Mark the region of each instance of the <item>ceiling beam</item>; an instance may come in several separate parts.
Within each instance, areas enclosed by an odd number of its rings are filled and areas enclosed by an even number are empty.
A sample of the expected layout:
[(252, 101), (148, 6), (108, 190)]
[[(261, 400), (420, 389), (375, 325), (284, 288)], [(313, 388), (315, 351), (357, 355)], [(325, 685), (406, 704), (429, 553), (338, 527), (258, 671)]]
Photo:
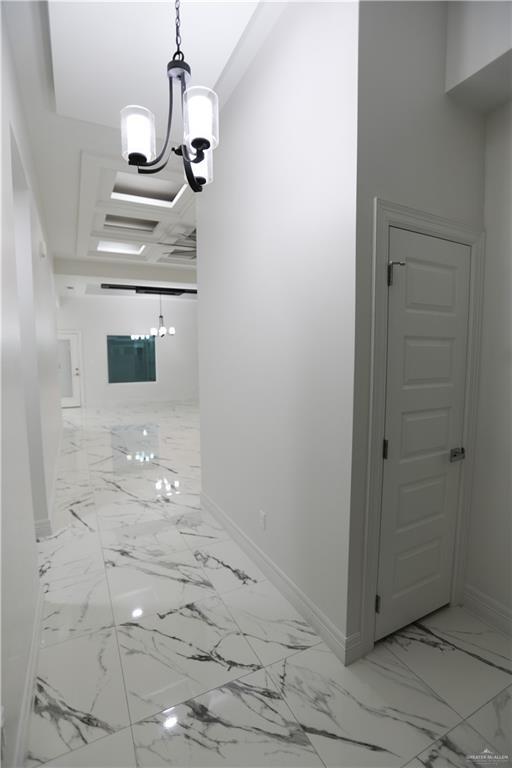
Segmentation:
[(167, 265), (106, 262), (105, 260), (89, 261), (72, 258), (53, 258), (54, 273), (58, 275), (81, 276), (95, 278), (104, 278), (108, 281), (112, 280), (129, 280), (143, 283), (151, 281), (193, 288), (196, 288), (196, 272), (194, 264), (181, 266)]

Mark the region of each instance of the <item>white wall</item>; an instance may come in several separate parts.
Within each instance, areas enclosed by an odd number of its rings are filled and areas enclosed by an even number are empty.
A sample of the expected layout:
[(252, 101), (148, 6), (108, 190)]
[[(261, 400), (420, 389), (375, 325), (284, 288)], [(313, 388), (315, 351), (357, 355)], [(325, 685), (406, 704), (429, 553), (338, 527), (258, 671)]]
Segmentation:
[(471, 606), (487, 614), (502, 626), (512, 629), (512, 582), (510, 552), (512, 537), (512, 497), (511, 488), (512, 466), (511, 446), (512, 430), (512, 352), (511, 345), (512, 327), (511, 314), (512, 278), (511, 256), (512, 252), (512, 102), (489, 115), (486, 125), (485, 226), (486, 230), (486, 255), (479, 408), (477, 427), (477, 459), (475, 465), (467, 573), (466, 597)]
[[(327, 617), (342, 635), (344, 630), (351, 453), (353, 381), (358, 8), (356, 3), (289, 4), (222, 112), (221, 144), (215, 152), (215, 182), (198, 200), (199, 340), (203, 489), (206, 497), (229, 516)], [(267, 530), (261, 530), (258, 512), (267, 512)]]
[(448, 3), (448, 18), (446, 56), (446, 91), (450, 90), (469, 78), (512, 48), (512, 3), (507, 0), (496, 2), (489, 0), (477, 0), (468, 2), (458, 1)]
[[(32, 688), (33, 663), (37, 649), (37, 612), (39, 589), (34, 517), (47, 508), (47, 499), (34, 493), (37, 487), (51, 486), (60, 425), (60, 415), (55, 397), (57, 369), (50, 370), (50, 361), (56, 349), (55, 326), (52, 322), (51, 269), (49, 263), (35, 273), (30, 251), (31, 238), (39, 235), (37, 220), (40, 207), (23, 116), (20, 109), (8, 42), (2, 25), (2, 434), (1, 444), (2, 456), (2, 701), (5, 711), (5, 745), (4, 766), (21, 765), (22, 753)], [(45, 345), (39, 348), (30, 368), (24, 364), (26, 330), (38, 322), (44, 326)], [(29, 440), (38, 430), (45, 456), (29, 452)], [(37, 298), (38, 310), (28, 298), (27, 287), (34, 282), (46, 293)], [(34, 410), (27, 412), (27, 394), (35, 392)], [(45, 410), (46, 433), (34, 420), (41, 417), (41, 407)], [(45, 368), (45, 375), (40, 375), (41, 368)], [(16, 228), (16, 210), (19, 214)]]
[(364, 516), (367, 470), (372, 286), (371, 260), (372, 256), (373, 197), (377, 197), (480, 227), (482, 222), (483, 190), (483, 118), (453, 102), (444, 93), (444, 65), (446, 22), (446, 4), (423, 2), (365, 2), (360, 5), (357, 253), (356, 353), (353, 461), (353, 480), (351, 522), (348, 633), (357, 633), (362, 629), (359, 600), (363, 577)]
[(86, 406), (111, 406), (120, 403), (138, 401), (196, 401), (198, 396), (197, 345), (197, 303), (196, 299), (176, 298), (163, 298), (162, 303), (166, 325), (176, 327), (176, 336), (156, 340), (156, 382), (108, 384), (107, 347), (106, 335), (127, 335), (146, 332), (157, 323), (159, 311), (159, 298), (134, 295), (120, 297), (106, 296), (62, 299), (58, 314), (58, 326), (60, 330), (79, 330), (82, 335), (82, 381)]
[(52, 255), (47, 248), (37, 209), (33, 204), (32, 209), (32, 279), (33, 286), (32, 309), (34, 321), (40, 413), (48, 510), (52, 510), (55, 478), (55, 467), (59, 452), (62, 425), (60, 409), (60, 391), (58, 373), (57, 334), (57, 300), (54, 282)]
[(31, 478), (32, 503), (37, 532), (37, 526), (44, 526), (49, 517), (48, 508), (48, 496), (44, 461), (40, 460), (44, 457), (41, 411), (41, 402), (39, 384), (36, 328), (34, 308), (33, 260), (32, 255), (32, 226), (31, 195), (24, 178), (21, 161), (19, 160), (19, 180), (14, 194), (15, 242), (18, 299), (19, 303), (21, 343), (21, 368), (24, 385), (25, 405)]
[[(20, 179), (21, 188), (16, 191), (14, 199), (16, 257), (22, 355), (21, 360), (24, 382), (32, 486), (33, 506), (37, 535), (49, 533), (48, 522), (53, 501), (56, 462), (61, 432), (60, 408), (60, 394), (58, 388), (56, 348), (56, 301), (51, 259), (43, 249), (43, 236), (36, 206), (31, 192), (24, 180)], [(20, 158), (19, 165), (21, 170), (23, 164)]]

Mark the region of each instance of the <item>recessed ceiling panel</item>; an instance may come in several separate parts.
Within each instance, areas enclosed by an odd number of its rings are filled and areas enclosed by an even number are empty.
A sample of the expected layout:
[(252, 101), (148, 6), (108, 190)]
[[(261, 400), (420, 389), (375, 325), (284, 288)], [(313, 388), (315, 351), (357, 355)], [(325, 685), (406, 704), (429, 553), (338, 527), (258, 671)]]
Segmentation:
[[(167, 115), (168, 85), (166, 66), (173, 53), (174, 21), (174, 4), (169, 2), (52, 2), (48, 3), (57, 114), (119, 129), (119, 111), (128, 104), (142, 104), (155, 113), (157, 134), (164, 135)], [(183, 0), (181, 10), (182, 32), (182, 48), (192, 68), (192, 83), (214, 87), (256, 9), (258, 2), (198, 2)]]
[(158, 258), (157, 262), (164, 264), (176, 263), (176, 262), (181, 260), (191, 262), (195, 262), (196, 258), (196, 252), (180, 252), (178, 251), (168, 255), (164, 255)]
[(131, 254), (137, 256), (141, 254), (146, 245), (130, 242), (131, 243), (106, 240), (104, 241), (99, 241), (97, 247), (97, 251), (112, 254)]
[(108, 228), (125, 229), (133, 231), (153, 232), (159, 221), (109, 214), (105, 214), (104, 226)]
[(142, 175), (138, 175), (122, 172), (117, 172), (113, 189), (114, 193), (148, 198), (151, 200), (163, 200), (168, 202), (174, 199), (183, 185), (183, 181), (179, 183), (175, 181), (167, 179), (159, 179)]

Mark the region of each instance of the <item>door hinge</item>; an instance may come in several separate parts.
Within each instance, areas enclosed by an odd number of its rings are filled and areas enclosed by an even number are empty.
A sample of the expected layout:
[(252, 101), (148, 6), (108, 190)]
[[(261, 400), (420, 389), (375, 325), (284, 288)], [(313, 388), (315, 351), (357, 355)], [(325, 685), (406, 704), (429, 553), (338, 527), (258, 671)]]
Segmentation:
[(405, 266), (406, 264), (405, 262), (401, 261), (392, 261), (388, 263), (387, 268), (387, 283), (390, 287), (393, 283), (393, 267), (396, 266)]
[(376, 613), (380, 613), (381, 602), (381, 598), (380, 595), (377, 594), (375, 597), (375, 611)]
[(387, 459), (388, 457), (388, 441), (389, 440), (385, 439), (383, 441), (383, 451), (382, 456), (383, 454), (383, 459)]

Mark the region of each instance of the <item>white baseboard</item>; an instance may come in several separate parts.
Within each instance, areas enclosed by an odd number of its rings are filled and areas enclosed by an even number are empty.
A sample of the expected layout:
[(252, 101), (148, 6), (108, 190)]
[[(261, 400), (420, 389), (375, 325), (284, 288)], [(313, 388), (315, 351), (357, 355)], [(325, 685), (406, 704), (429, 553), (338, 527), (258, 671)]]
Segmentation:
[[(63, 421), (61, 417), (61, 421), (58, 443), (53, 470), (53, 482), (50, 497), (48, 504), (49, 532), (43, 535), (51, 535), (53, 532), (53, 515), (55, 507), (57, 481), (59, 477), (60, 459), (62, 451), (63, 429)], [(62, 408), (61, 410), (61, 415), (62, 417)]]
[(16, 740), (14, 760), (14, 766), (24, 766), (28, 749), (29, 729), (32, 710), (35, 692), (35, 686), (40, 645), (43, 606), (44, 602), (44, 592), (42, 584), (40, 584), (34, 618), (32, 638), (28, 663), (26, 673), (23, 697)]
[(48, 518), (35, 521), (35, 529), (36, 539), (40, 539), (52, 535), (53, 531), (53, 513), (56, 495), (56, 489), (59, 471), (59, 459), (61, 455), (63, 428), (61, 424), (57, 449), (55, 456), (55, 461), (53, 469), (52, 485), (49, 497), (47, 500), (47, 508)]
[(492, 626), (509, 635), (512, 635), (512, 610), (508, 607), (495, 600), (471, 585), (466, 585), (464, 589), (463, 598), (463, 604), (467, 609)]
[(44, 538), (52, 534), (52, 529), (51, 522), (48, 518), (43, 520), (35, 521), (35, 534), (37, 540)]
[(209, 512), (227, 529), (234, 539), (266, 576), (297, 610), (313, 627), (322, 639), (345, 665), (350, 664), (362, 655), (361, 634), (356, 633), (347, 637), (323, 612), (275, 563), (271, 558), (258, 547), (236, 523), (206, 494), (202, 492), (201, 501), (204, 509)]

